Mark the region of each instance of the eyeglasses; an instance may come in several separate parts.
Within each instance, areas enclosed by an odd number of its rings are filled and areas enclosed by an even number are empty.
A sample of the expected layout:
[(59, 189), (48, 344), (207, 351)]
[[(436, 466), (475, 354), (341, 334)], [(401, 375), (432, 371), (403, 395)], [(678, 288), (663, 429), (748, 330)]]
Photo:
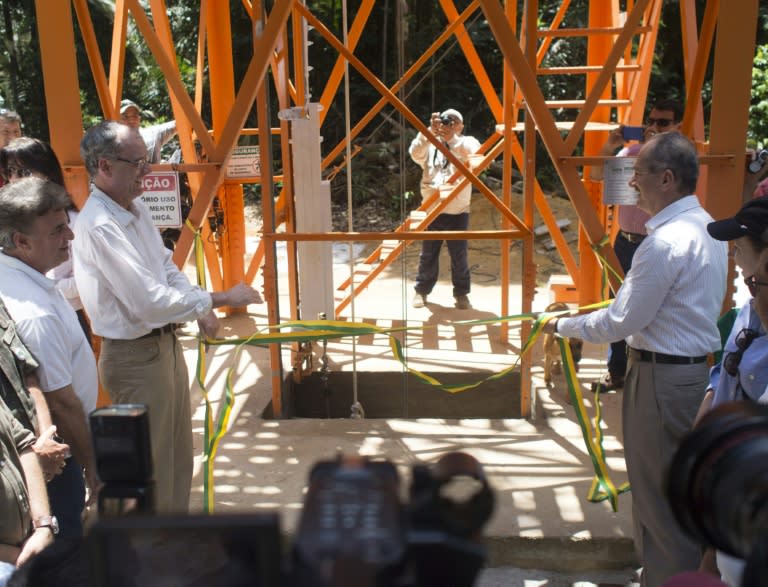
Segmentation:
[(146, 157), (141, 158), (136, 160), (132, 160), (119, 157), (115, 157), (114, 160), (128, 164), (135, 168), (140, 169), (144, 168), (148, 163), (148, 161)]
[(673, 124), (674, 120), (662, 118), (651, 118), (649, 117), (646, 121), (646, 126), (650, 127), (655, 125), (660, 128), (665, 128)]
[(14, 177), (23, 178), (31, 176), (33, 172), (32, 170), (26, 168), (13, 166), (8, 166), (5, 174), (6, 178), (10, 178)]
[(449, 117), (444, 117), (440, 119), (440, 123), (445, 126), (452, 126), (456, 121)]
[(750, 288), (750, 291), (755, 291), (758, 287), (763, 286), (768, 286), (768, 282), (764, 281), (759, 281), (755, 275), (753, 275), (744, 279), (745, 284)]
[(726, 354), (723, 360), (722, 365), (726, 372), (731, 376), (737, 376), (741, 360), (744, 353), (756, 338), (761, 335), (758, 331), (744, 327), (736, 336), (734, 340), (737, 350)]

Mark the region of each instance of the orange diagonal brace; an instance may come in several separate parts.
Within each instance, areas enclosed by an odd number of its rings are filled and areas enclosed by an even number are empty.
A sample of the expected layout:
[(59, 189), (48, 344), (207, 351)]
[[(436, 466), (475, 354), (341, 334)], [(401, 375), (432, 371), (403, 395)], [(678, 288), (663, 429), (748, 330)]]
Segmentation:
[(214, 149), (214, 145), (209, 136), (205, 125), (179, 76), (177, 67), (166, 53), (160, 40), (142, 7), (138, 4), (138, 0), (124, 0), (129, 8), (134, 19), (157, 63), (164, 75), (172, 95), (176, 100), (195, 131), (203, 149), (207, 153), (211, 153)]
[[(319, 103), (323, 106), (319, 114), (319, 120), (321, 127), (330, 109), (329, 106), (336, 94), (340, 83), (343, 78), (345, 67), (345, 60), (339, 55), (330, 74), (324, 90), (320, 98)], [(374, 4), (374, 0), (363, 0), (348, 33), (348, 42), (350, 51), (354, 51), (360, 38)]]
[[(693, 60), (693, 67), (685, 71), (690, 71), (686, 91), (687, 97), (685, 111), (681, 131), (688, 136), (692, 136), (698, 140), (703, 140), (703, 118), (701, 94), (715, 32), (720, 2), (719, 0), (709, 0), (706, 6), (701, 28), (700, 39), (697, 47), (684, 46), (686, 64)], [(696, 19), (695, 3), (689, 7), (690, 2), (681, 1), (681, 14), (688, 16), (682, 18), (683, 23), (690, 23), (690, 27), (695, 27)], [(700, 119), (702, 135), (697, 137), (693, 132)]]
[[(425, 52), (421, 54), (396, 83), (389, 88), (394, 95), (425, 65), (435, 52), (452, 36), (454, 32), (479, 6), (479, 0), (473, 0), (457, 19), (449, 25)], [(354, 139), (368, 124), (389, 101), (385, 98), (381, 98), (350, 131), (350, 141)], [(346, 140), (342, 140), (337, 146), (333, 148), (323, 160), (321, 168), (325, 169), (334, 161), (345, 148)]]
[(112, 46), (110, 57), (109, 80), (109, 86), (112, 104), (111, 108), (105, 111), (105, 115), (115, 119), (119, 116), (119, 104), (122, 96), (123, 88), (123, 74), (125, 67), (125, 52), (127, 40), (127, 27), (128, 13), (126, 0), (116, 0), (115, 9), (115, 18), (113, 27)]
[(584, 105), (579, 113), (565, 142), (565, 151), (570, 155), (580, 140), (587, 122), (594, 111), (615, 70), (615, 68), (640, 24), (646, 7), (651, 0), (638, 0), (628, 17), (626, 23), (609, 53), (604, 66), (594, 83)]
[[(497, 91), (494, 87), (470, 38), (468, 32), (462, 23), (456, 30), (456, 37), (467, 59), (469, 65), (473, 72), (481, 90), (496, 121), (500, 122), (502, 118), (502, 105), (498, 97)], [(459, 15), (453, 0), (440, 0), (440, 3), (445, 13), (449, 23), (454, 21)]]
[[(590, 242), (598, 249), (599, 253), (617, 273), (621, 275), (618, 260), (605, 236), (603, 227), (593, 209), (591, 201), (575, 168), (571, 165), (565, 164), (564, 160), (568, 153), (556, 127), (552, 116), (548, 109), (536, 79), (520, 48), (498, 0), (481, 0), (481, 4), (499, 46), (522, 92), (530, 113), (536, 123), (544, 143), (570, 197)], [(619, 285), (618, 281), (610, 271), (609, 278), (615, 290)]]
[[(261, 37), (257, 39), (254, 45), (254, 53), (244, 77), (231, 112), (217, 145), (211, 153), (210, 160), (220, 163), (219, 167), (205, 174), (198, 197), (195, 201), (189, 214), (189, 221), (198, 228), (203, 221), (216, 189), (220, 185), (225, 173), (225, 167), (259, 89), (265, 78), (272, 54), (282, 30), (289, 16), (294, 0), (277, 0), (270, 13)], [(173, 257), (176, 265), (181, 265), (189, 254), (194, 234), (188, 225), (184, 225)]]
[[(419, 131), (430, 139), (437, 149), (487, 198), (490, 202), (495, 204), (498, 199), (495, 194), (464, 165), (442, 142), (432, 138), (432, 134), (413, 112), (400, 100), (363, 64), (326, 28), (324, 24), (320, 21), (302, 5), (298, 5), (297, 9), (334, 48), (347, 58), (352, 66), (393, 106)], [(519, 228), (524, 231), (528, 230), (513, 213), (502, 206), (502, 213), (506, 216)]]
[(92, 21), (86, 0), (74, 0), (74, 5), (78, 21), (82, 34), (84, 44), (102, 110), (109, 118), (116, 118), (117, 114), (114, 106), (115, 102), (110, 97), (109, 85), (107, 79), (106, 73), (100, 53)]

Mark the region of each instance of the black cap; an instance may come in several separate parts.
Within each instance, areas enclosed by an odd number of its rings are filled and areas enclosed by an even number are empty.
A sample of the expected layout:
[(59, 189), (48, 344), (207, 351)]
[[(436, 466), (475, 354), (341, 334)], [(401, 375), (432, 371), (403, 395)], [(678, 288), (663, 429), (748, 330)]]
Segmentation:
[(733, 217), (709, 223), (707, 229), (710, 235), (717, 240), (728, 241), (749, 235), (761, 239), (768, 228), (768, 196), (752, 199), (744, 205)]

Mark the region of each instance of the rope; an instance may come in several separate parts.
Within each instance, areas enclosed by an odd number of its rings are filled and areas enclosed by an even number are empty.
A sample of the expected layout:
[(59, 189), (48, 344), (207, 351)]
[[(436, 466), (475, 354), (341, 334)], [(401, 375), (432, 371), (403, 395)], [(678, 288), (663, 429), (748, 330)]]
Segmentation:
[[(349, 73), (349, 63), (345, 59), (344, 94), (345, 122), (345, 154), (348, 162), (346, 175), (347, 191), (347, 202), (348, 216), (347, 220), (348, 232), (353, 232), (353, 206), (352, 183), (352, 163), (351, 130), (350, 122), (351, 118)], [(352, 376), (353, 402), (350, 408), (352, 418), (364, 418), (364, 410), (358, 399), (357, 358), (356, 346), (357, 338), (352, 337)], [(351, 301), (350, 305), (351, 319), (355, 320), (356, 313), (355, 306), (355, 285), (354, 281), (355, 269), (355, 261), (353, 253), (353, 242), (348, 240), (350, 283), (350, 291)], [(342, 5), (343, 31), (343, 44), (348, 47), (348, 23), (347, 0), (343, 0)]]
[[(201, 390), (205, 405), (204, 423), (203, 470), (203, 504), (205, 513), (212, 513), (214, 509), (214, 460), (220, 442), (226, 432), (234, 399), (234, 394), (231, 383), (232, 371), (227, 374), (223, 405), (214, 423), (213, 410), (205, 383), (207, 371), (207, 360), (208, 338), (201, 332), (197, 336), (198, 358), (196, 368), (196, 379)], [(194, 255), (197, 277), (197, 284), (203, 289), (207, 289), (202, 240), (200, 232), (187, 218), (186, 224), (194, 233)]]

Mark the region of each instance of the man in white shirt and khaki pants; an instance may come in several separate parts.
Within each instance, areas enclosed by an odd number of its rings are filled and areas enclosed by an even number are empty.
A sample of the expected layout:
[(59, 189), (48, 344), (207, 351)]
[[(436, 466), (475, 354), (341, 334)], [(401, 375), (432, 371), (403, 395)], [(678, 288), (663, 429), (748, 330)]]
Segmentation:
[(678, 131), (656, 135), (642, 147), (635, 165), (635, 172), (630, 184), (639, 191), (638, 205), (652, 216), (646, 224), (648, 234), (635, 253), (632, 266), (610, 307), (580, 316), (550, 320), (543, 332), (556, 332), (565, 337), (579, 337), (596, 344), (626, 339), (629, 349), (622, 412), (625, 457), (632, 491), (635, 545), (643, 567), (642, 586), (659, 586), (672, 575), (698, 569), (702, 549), (677, 524), (665, 497), (663, 477), (683, 436), (690, 430), (708, 382), (707, 354), (721, 347), (717, 321), (726, 287), (727, 247), (709, 236), (706, 227), (712, 220), (693, 194), (700, 170), (694, 145)]
[(189, 381), (181, 347), (176, 338), (175, 324), (195, 320), (206, 335), (215, 336), (219, 324), (212, 308), (223, 306), (237, 307), (262, 301), (258, 291), (241, 283), (224, 292), (210, 293), (190, 284), (188, 279), (173, 263), (147, 208), (139, 197), (143, 191), (142, 180), (150, 171), (147, 148), (138, 131), (123, 124), (107, 121), (90, 128), (81, 142), (81, 154), (92, 183), (91, 193), (77, 221), (73, 249), (75, 278), (85, 309), (91, 320), (93, 332), (103, 338), (98, 368), (102, 383), (114, 403), (142, 403), (149, 407), (150, 429), (155, 486), (155, 510), (160, 513), (188, 511), (193, 463)]

